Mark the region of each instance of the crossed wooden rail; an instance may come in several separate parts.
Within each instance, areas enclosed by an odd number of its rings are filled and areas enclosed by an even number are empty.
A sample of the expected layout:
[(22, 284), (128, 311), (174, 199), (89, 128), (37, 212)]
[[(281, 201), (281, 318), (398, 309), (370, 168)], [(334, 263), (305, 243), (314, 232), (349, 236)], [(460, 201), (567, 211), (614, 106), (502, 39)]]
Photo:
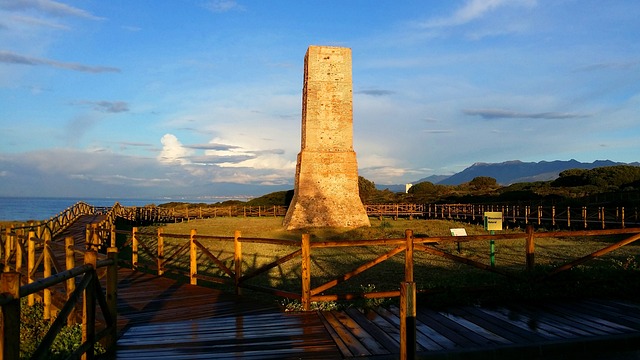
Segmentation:
[[(161, 276), (168, 268), (188, 276), (190, 284), (197, 284), (199, 280), (230, 285), (235, 288), (236, 293), (241, 293), (241, 289), (249, 289), (291, 299), (300, 300), (305, 311), (310, 309), (311, 302), (323, 301), (350, 300), (361, 298), (384, 298), (401, 296), (399, 290), (358, 293), (329, 293), (330, 290), (356, 276), (404, 252), (404, 278), (398, 281), (413, 281), (414, 252), (423, 252), (511, 278), (517, 278), (513, 274), (495, 266), (475, 260), (452, 251), (448, 252), (434, 245), (450, 244), (479, 241), (483, 242), (519, 239), (525, 240), (525, 269), (531, 271), (535, 266), (535, 245), (538, 238), (582, 237), (610, 235), (631, 235), (624, 239), (580, 258), (568, 261), (551, 269), (536, 281), (547, 280), (574, 267), (607, 254), (640, 239), (640, 228), (571, 231), (537, 232), (530, 225), (525, 232), (488, 235), (477, 235), (461, 237), (415, 237), (412, 230), (407, 230), (404, 238), (368, 240), (312, 241), (307, 233), (298, 240), (290, 240), (242, 237), (240, 231), (236, 231), (232, 237), (201, 235), (194, 228), (187, 234), (167, 234), (160, 226), (156, 234), (142, 233), (136, 227), (131, 231), (114, 231), (111, 240), (116, 233), (127, 235), (127, 240), (118, 246), (122, 248), (131, 247), (131, 267), (136, 268), (149, 265)], [(357, 266), (347, 272), (314, 287), (311, 286), (312, 271), (311, 266), (314, 249), (343, 248), (348, 247), (383, 247), (388, 249), (375, 258)], [(294, 259), (300, 259), (301, 288), (300, 292), (250, 284), (250, 280)], [(269, 244), (292, 250), (269, 263), (251, 270), (243, 268), (243, 244)], [(233, 260), (219, 258), (214, 245), (206, 246), (204, 240), (233, 243)], [(204, 263), (218, 269), (220, 276), (198, 274), (198, 266)], [(174, 239), (170, 247), (165, 246), (167, 239)], [(189, 263), (186, 267), (176, 264), (180, 259), (184, 263)], [(109, 246), (117, 245), (112, 241)]]
[[(54, 287), (63, 283), (66, 301), (57, 314), (49, 329), (32, 356), (32, 359), (46, 359), (48, 350), (65, 323), (74, 325), (77, 321), (75, 309), (77, 303), (82, 297), (82, 343), (70, 357), (74, 358), (93, 359), (95, 344), (103, 338), (108, 351), (114, 351), (117, 338), (117, 301), (116, 303), (118, 265), (116, 248), (109, 248), (107, 258), (99, 260), (97, 252), (91, 250), (82, 253), (85, 263), (76, 267), (75, 262), (76, 251), (72, 237), (67, 238), (64, 247), (66, 262), (66, 271), (57, 261), (52, 247), (58, 244), (35, 237), (35, 232), (31, 231), (28, 237), (27, 266), (24, 270), (21, 263), (15, 264), (5, 263), (5, 270), (0, 276), (0, 304), (2, 308), (1, 344), (3, 359), (20, 359), (20, 309), (21, 298), (27, 297), (29, 306), (35, 303), (35, 295), (41, 293), (44, 306), (44, 319), (49, 321), (52, 317), (51, 294)], [(98, 304), (106, 323), (102, 331), (96, 332), (96, 308)], [(97, 269), (106, 268), (106, 295), (102, 290)], [(43, 268), (42, 278), (35, 280), (41, 264)], [(26, 269), (26, 285), (22, 280)], [(81, 277), (80, 281), (76, 284), (76, 279)], [(37, 256), (37, 249), (41, 253)]]

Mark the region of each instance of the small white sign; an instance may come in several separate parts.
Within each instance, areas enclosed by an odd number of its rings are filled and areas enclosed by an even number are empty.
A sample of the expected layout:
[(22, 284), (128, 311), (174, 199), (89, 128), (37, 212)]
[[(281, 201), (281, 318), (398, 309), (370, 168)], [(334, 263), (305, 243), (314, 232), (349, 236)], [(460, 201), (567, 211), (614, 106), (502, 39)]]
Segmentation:
[(452, 228), (453, 229), (450, 229), (452, 237), (453, 236), (467, 236), (466, 230), (463, 228)]

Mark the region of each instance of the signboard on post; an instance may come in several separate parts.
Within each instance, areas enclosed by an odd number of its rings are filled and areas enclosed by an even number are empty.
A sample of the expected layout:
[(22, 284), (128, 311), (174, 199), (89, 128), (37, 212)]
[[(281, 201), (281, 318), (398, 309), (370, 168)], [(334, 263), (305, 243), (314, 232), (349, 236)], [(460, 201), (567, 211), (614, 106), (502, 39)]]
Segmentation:
[(502, 212), (484, 212), (484, 224), (485, 230), (491, 231), (498, 230), (502, 230)]

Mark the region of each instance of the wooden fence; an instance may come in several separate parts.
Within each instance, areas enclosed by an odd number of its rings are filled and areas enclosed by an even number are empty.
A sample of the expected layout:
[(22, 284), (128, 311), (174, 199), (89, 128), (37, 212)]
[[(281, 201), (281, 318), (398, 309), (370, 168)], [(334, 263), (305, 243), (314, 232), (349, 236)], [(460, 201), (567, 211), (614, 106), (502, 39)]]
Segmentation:
[[(93, 359), (96, 342), (103, 341), (109, 351), (114, 351), (117, 338), (116, 307), (117, 278), (118, 266), (116, 248), (109, 248), (106, 258), (91, 250), (86, 252), (77, 250), (72, 237), (67, 237), (64, 244), (59, 244), (47, 239), (38, 238), (35, 231), (30, 231), (26, 237), (18, 234), (5, 239), (5, 243), (14, 243), (10, 247), (17, 249), (13, 257), (5, 258), (4, 266), (0, 282), (0, 304), (2, 308), (1, 344), (3, 359), (20, 359), (20, 308), (21, 298), (27, 297), (27, 305), (34, 305), (37, 296), (44, 306), (43, 320), (51, 320), (52, 324), (32, 356), (33, 360), (47, 358), (48, 350), (65, 324), (75, 324), (82, 321), (82, 342), (71, 358)], [(104, 328), (97, 332), (96, 315), (98, 305), (105, 320)], [(106, 295), (102, 289), (97, 271), (102, 268), (106, 269)], [(65, 298), (64, 302), (55, 307), (60, 311), (55, 315), (52, 296), (53, 291), (59, 295), (56, 299)], [(82, 298), (82, 313), (79, 317), (76, 313), (76, 305)], [(83, 258), (83, 264), (77, 267), (75, 259), (79, 256)], [(60, 253), (66, 265), (61, 264)], [(26, 252), (26, 265), (22, 258)]]
[[(399, 277), (397, 282), (413, 282), (414, 254), (420, 252), (456, 262), (510, 278), (519, 277), (494, 265), (493, 261), (485, 263), (469, 258), (458, 252), (442, 250), (442, 245), (475, 242), (490, 243), (516, 239), (523, 240), (523, 259), (522, 270), (532, 270), (535, 266), (535, 243), (543, 238), (610, 236), (615, 235), (628, 237), (583, 256), (552, 267), (545, 275), (535, 280), (546, 280), (585, 262), (593, 260), (640, 239), (640, 228), (570, 231), (536, 232), (531, 224), (522, 232), (489, 235), (429, 237), (414, 236), (412, 230), (407, 230), (404, 238), (364, 240), (311, 241), (309, 235), (302, 235), (301, 240), (289, 240), (258, 238), (243, 238), (239, 230), (229, 237), (201, 235), (194, 229), (188, 234), (168, 234), (160, 227), (157, 234), (141, 233), (135, 227), (132, 232), (115, 231), (127, 235), (127, 241), (117, 245), (121, 248), (131, 247), (130, 265), (135, 268), (145, 265), (162, 276), (168, 269), (186, 275), (192, 284), (197, 284), (199, 280), (230, 285), (239, 293), (244, 289), (259, 291), (286, 298), (300, 300), (305, 311), (309, 309), (311, 302), (396, 297), (400, 295), (400, 290), (373, 291), (365, 293), (331, 293), (337, 286), (394, 257), (404, 253), (404, 277)], [(312, 263), (318, 263), (313, 254), (320, 249), (329, 249), (362, 248), (362, 247), (383, 249), (374, 259), (356, 265), (353, 269), (312, 287)], [(300, 286), (299, 291), (268, 286), (250, 284), (249, 280), (293, 260), (299, 261)], [(258, 267), (247, 268), (246, 254), (243, 250), (244, 244), (268, 244), (290, 249), (273, 261)], [(221, 247), (223, 243), (233, 244), (233, 255), (231, 259), (221, 257)], [(217, 269), (221, 275), (215, 276), (200, 274), (198, 269), (204, 266)]]
[[(402, 218), (411, 218), (456, 220), (466, 222), (482, 222), (485, 211), (498, 211), (503, 213), (503, 222), (512, 227), (524, 227), (531, 225), (553, 228), (578, 229), (592, 229), (619, 228), (640, 226), (640, 213), (637, 207), (630, 209), (623, 207), (567, 207), (524, 205), (489, 205), (467, 204), (366, 204), (365, 209), (368, 216), (381, 218), (390, 217), (395, 219)], [(149, 208), (161, 222), (174, 221), (182, 221), (199, 218), (284, 216), (287, 210), (286, 206), (239, 206), (217, 207), (190, 207), (186, 206)]]
[(573, 207), (502, 205), (449, 204), (430, 204), (425, 206), (424, 217), (430, 219), (450, 219), (463, 221), (482, 222), (484, 212), (503, 212), (503, 223), (510, 224), (515, 227), (524, 227), (528, 225), (532, 225), (571, 229), (620, 228), (640, 226), (640, 215), (637, 207), (630, 209), (623, 207)]

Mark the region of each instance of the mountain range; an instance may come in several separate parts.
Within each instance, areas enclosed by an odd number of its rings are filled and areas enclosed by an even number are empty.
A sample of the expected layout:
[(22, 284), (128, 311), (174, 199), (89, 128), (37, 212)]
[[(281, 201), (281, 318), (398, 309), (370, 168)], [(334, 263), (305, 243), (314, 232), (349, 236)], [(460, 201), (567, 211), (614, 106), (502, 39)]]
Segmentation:
[[(570, 169), (591, 169), (601, 167), (617, 165), (627, 165), (640, 166), (640, 162), (628, 163), (615, 162), (610, 160), (597, 160), (591, 163), (585, 163), (573, 159), (566, 161), (558, 160), (554, 161), (524, 162), (518, 160), (508, 161), (500, 163), (476, 163), (460, 172), (449, 176), (443, 175), (434, 175), (417, 180), (414, 184), (427, 181), (437, 184), (448, 185), (457, 185), (468, 182), (479, 176), (484, 176), (494, 178), (500, 185), (509, 185), (514, 183), (544, 181), (548, 181), (556, 179), (562, 171)], [(379, 189), (387, 189), (397, 192), (405, 192), (405, 184), (401, 185), (375, 185)]]

